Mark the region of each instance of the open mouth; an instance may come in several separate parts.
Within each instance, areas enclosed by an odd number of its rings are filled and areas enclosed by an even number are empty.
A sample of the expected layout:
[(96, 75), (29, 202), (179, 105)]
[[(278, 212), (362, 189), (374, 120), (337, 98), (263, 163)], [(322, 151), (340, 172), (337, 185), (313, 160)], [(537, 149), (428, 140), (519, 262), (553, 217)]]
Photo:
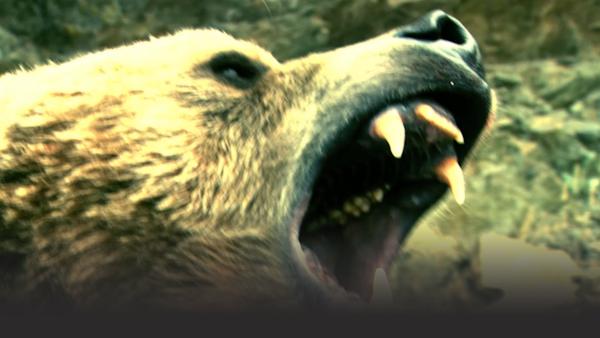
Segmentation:
[(298, 237), (304, 256), (304, 262), (321, 287), (333, 294), (370, 303), (390, 303), (392, 299), (387, 274), (400, 245), (418, 218), (449, 189), (458, 205), (465, 201), (465, 182), (461, 165), (486, 123), (490, 109), (490, 94), (486, 92), (432, 93), (384, 105), (362, 121), (357, 121), (349, 136), (343, 138), (322, 164), (305, 213), (300, 225)]

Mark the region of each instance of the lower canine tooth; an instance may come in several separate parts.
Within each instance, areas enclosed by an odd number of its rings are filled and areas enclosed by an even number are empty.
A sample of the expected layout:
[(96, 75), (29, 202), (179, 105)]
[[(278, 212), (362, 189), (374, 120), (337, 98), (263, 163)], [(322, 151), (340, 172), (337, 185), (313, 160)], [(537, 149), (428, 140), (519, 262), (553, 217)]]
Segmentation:
[(440, 180), (448, 184), (456, 201), (460, 205), (464, 204), (465, 197), (465, 182), (464, 175), (460, 166), (457, 161), (456, 157), (452, 156), (443, 160), (439, 163), (435, 169), (436, 174)]
[(393, 300), (392, 298), (392, 294), (387, 275), (383, 268), (377, 268), (375, 271), (373, 280), (372, 295), (370, 302), (370, 304), (377, 305), (391, 305)]

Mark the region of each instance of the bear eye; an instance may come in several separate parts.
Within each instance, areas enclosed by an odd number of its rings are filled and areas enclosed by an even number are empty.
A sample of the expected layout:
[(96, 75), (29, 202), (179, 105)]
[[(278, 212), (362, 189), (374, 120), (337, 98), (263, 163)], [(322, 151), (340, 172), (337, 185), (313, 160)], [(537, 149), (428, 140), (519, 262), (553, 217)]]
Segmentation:
[(212, 72), (222, 80), (239, 88), (247, 88), (256, 82), (265, 71), (265, 67), (252, 61), (245, 56), (236, 52), (221, 53), (209, 61), (209, 67)]

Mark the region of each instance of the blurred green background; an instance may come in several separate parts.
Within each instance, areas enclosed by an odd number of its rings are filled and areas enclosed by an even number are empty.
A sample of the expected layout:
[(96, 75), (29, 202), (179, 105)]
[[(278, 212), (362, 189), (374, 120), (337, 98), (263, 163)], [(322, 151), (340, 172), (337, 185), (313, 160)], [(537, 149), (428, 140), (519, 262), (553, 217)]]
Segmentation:
[(218, 27), (238, 37), (257, 42), (282, 60), (359, 41), (408, 22), (433, 9), (440, 8), (459, 18), (481, 43), (491, 83), (496, 89), (501, 103), (494, 129), (479, 149), (467, 169), (467, 203), (462, 209), (448, 201), (425, 219), (403, 249), (392, 272), (396, 302), (407, 307), (424, 307), (432, 311), (457, 309), (491, 309), (512, 299), (512, 305), (530, 302), (577, 311), (600, 304), (600, 71), (600, 0), (488, 0), (198, 0), (0, 0), (0, 73), (53, 60), (59, 62), (78, 54), (170, 32), (182, 27)]

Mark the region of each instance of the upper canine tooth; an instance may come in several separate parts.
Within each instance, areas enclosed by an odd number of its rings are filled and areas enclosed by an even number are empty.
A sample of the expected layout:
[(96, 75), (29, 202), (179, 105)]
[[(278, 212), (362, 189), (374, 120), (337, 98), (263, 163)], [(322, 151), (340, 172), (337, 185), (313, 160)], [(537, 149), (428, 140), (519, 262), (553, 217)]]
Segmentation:
[(394, 157), (400, 158), (404, 150), (405, 138), (405, 128), (399, 112), (397, 108), (390, 107), (376, 117), (371, 126), (371, 131), (372, 135), (383, 139), (388, 143), (391, 152)]
[(456, 201), (460, 205), (464, 204), (465, 199), (465, 181), (463, 172), (460, 166), (457, 161), (456, 157), (450, 156), (441, 161), (435, 168), (435, 172), (439, 179), (444, 182), (448, 184)]
[(416, 116), (432, 125), (456, 141), (457, 143), (462, 144), (464, 143), (464, 138), (461, 132), (456, 125), (447, 118), (440, 114), (431, 106), (427, 104), (419, 104), (415, 109), (415, 114)]

